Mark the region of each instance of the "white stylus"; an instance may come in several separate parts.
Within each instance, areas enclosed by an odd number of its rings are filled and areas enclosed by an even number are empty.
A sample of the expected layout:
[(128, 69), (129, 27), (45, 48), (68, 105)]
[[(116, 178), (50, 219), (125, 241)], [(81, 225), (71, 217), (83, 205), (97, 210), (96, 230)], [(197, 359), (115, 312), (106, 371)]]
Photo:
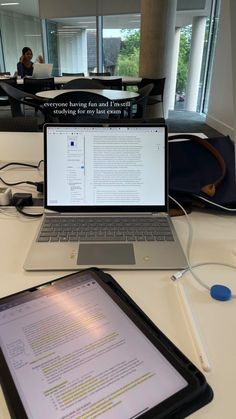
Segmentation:
[(209, 372), (211, 368), (206, 351), (204, 347), (197, 327), (190, 306), (183, 286), (179, 280), (176, 280), (174, 283), (176, 287), (182, 311), (184, 315), (185, 319), (187, 325), (192, 338), (193, 343), (197, 354), (200, 360), (200, 362), (204, 371)]

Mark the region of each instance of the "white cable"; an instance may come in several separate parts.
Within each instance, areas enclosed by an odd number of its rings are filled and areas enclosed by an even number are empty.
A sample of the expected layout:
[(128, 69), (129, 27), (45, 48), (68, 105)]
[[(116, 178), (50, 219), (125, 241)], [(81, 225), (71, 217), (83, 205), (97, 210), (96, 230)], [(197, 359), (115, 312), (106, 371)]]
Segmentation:
[[(188, 267), (182, 271), (177, 272), (176, 274), (172, 275), (171, 279), (173, 280), (180, 279), (183, 275), (189, 271), (190, 271), (192, 275), (199, 284), (205, 288), (205, 289), (210, 290), (210, 287), (203, 282), (195, 273), (193, 270), (194, 269), (201, 266), (214, 265), (224, 266), (229, 268), (236, 269), (236, 266), (231, 265), (229, 264), (218, 262), (205, 262), (197, 264), (192, 266), (190, 262), (190, 251), (193, 238), (193, 230), (191, 222), (189, 217), (186, 211), (182, 205), (174, 198), (172, 196), (168, 195), (170, 199), (178, 205), (181, 209), (186, 217), (188, 226), (189, 228), (187, 244), (186, 252), (186, 256)], [(231, 296), (232, 298), (236, 298), (236, 294), (232, 294)]]
[[(223, 266), (229, 268), (231, 268), (235, 270), (236, 268), (234, 265), (218, 262), (202, 262), (204, 263), (199, 263), (195, 265), (192, 265), (191, 268), (193, 269), (204, 266), (213, 266), (211, 265), (218, 266)], [(191, 270), (188, 268), (184, 269), (186, 270), (180, 271), (179, 271), (171, 276), (171, 278), (173, 281), (181, 278), (188, 272)], [(210, 287), (205, 284), (197, 277), (196, 276), (195, 272), (194, 274), (194, 278), (205, 288), (210, 291)], [(236, 294), (231, 294), (232, 299), (233, 298), (236, 298)]]
[(190, 250), (192, 242), (193, 236), (193, 229), (192, 224), (188, 215), (186, 211), (182, 205), (174, 198), (172, 196), (168, 195), (171, 200), (177, 204), (183, 212), (186, 217), (187, 223), (189, 228), (188, 233), (188, 238), (187, 242), (186, 255), (188, 266), (191, 267), (190, 264)]
[[(236, 212), (236, 209), (234, 208), (229, 208), (222, 205), (221, 205), (209, 200), (208, 199), (196, 194), (194, 194), (192, 195), (212, 205), (227, 211), (232, 212)], [(170, 198), (172, 199), (171, 196)]]
[(179, 206), (183, 212), (186, 217), (187, 223), (189, 228), (187, 244), (186, 251), (186, 257), (188, 266), (188, 270), (190, 271), (192, 275), (196, 280), (201, 285), (206, 288), (209, 289), (194, 272), (190, 262), (190, 253), (193, 237), (193, 229), (192, 224), (188, 215), (185, 209), (184, 208), (176, 199), (169, 195), (169, 198)]

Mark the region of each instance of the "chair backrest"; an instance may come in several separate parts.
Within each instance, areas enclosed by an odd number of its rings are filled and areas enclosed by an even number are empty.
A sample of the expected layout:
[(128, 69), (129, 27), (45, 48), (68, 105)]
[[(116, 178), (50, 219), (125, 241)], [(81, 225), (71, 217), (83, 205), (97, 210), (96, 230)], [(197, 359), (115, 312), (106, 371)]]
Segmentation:
[(89, 76), (111, 76), (111, 73), (109, 72), (89, 72)]
[[(15, 87), (14, 87), (5, 81), (0, 83), (1, 85), (2, 90), (8, 95), (10, 104), (11, 106), (12, 116), (14, 117), (18, 116), (22, 116), (24, 115), (21, 108), (21, 104), (25, 104), (31, 106), (36, 109), (40, 109), (43, 113), (43, 108), (41, 108), (39, 103), (37, 104), (36, 102), (45, 102), (39, 98), (38, 98), (32, 94), (29, 93)], [(34, 100), (28, 101), (26, 100), (27, 96)]]
[[(95, 93), (84, 91), (72, 91), (57, 95), (55, 98), (49, 100), (46, 115), (46, 120), (49, 122), (78, 122), (88, 120), (96, 121), (99, 119), (107, 119), (109, 115), (109, 111), (112, 105), (110, 100), (104, 96)], [(56, 107), (49, 105), (52, 103), (57, 105)], [(62, 103), (62, 107), (57, 106)]]
[(160, 95), (163, 101), (163, 96), (164, 92), (165, 82), (166, 78), (155, 79), (147, 78), (142, 78), (141, 82), (139, 84), (139, 88), (141, 88), (147, 85), (148, 84), (153, 83), (154, 86), (152, 90), (149, 94), (149, 96), (155, 96)]
[(84, 77), (85, 75), (83, 72), (79, 73), (72, 73), (62, 72), (62, 76), (73, 76)]
[(142, 87), (138, 90), (139, 96), (139, 98), (148, 97), (153, 89), (154, 88), (154, 84), (152, 83), (150, 83)]
[(6, 96), (6, 94), (5, 90), (3, 90), (1, 86), (2, 86), (3, 83), (9, 85), (16, 87), (17, 85), (16, 77), (11, 77), (13, 78), (7, 78), (1, 81), (0, 82), (0, 96)]
[(55, 88), (55, 84), (54, 79), (53, 77), (40, 79), (39, 78), (33, 79), (35, 78), (29, 78), (25, 77), (24, 80), (24, 88), (25, 92), (28, 92), (34, 94), (40, 91), (50, 90), (54, 90)]
[[(149, 83), (138, 90), (139, 95), (137, 99), (134, 102), (132, 107), (134, 108), (134, 107), (138, 108), (136, 110), (135, 117), (138, 118), (145, 118), (146, 114), (146, 110), (148, 98), (150, 93), (152, 90), (154, 86), (154, 84), (153, 83)], [(133, 116), (132, 114), (131, 117)]]
[(16, 88), (5, 81), (1, 83), (1, 88), (5, 94), (9, 97), (9, 103), (11, 107), (12, 116), (14, 117), (19, 116), (23, 116), (23, 113), (21, 107), (21, 100), (24, 98), (25, 94), (26, 93)]
[(4, 80), (4, 82), (0, 82), (0, 85), (5, 94), (6, 94), (11, 98), (18, 100), (24, 99), (27, 96), (36, 100), (36, 99), (39, 100), (41, 99), (36, 97), (36, 96), (16, 87), (18, 85), (11, 82), (10, 83), (10, 79), (6, 79), (8, 80)]
[(68, 82), (63, 85), (63, 89), (102, 89), (104, 88), (101, 82), (97, 80), (94, 80), (82, 78), (77, 78), (79, 79), (75, 79)]
[(111, 89), (118, 90), (122, 90), (122, 78), (110, 79), (100, 79), (94, 78), (91, 80), (97, 80), (102, 84), (104, 89)]

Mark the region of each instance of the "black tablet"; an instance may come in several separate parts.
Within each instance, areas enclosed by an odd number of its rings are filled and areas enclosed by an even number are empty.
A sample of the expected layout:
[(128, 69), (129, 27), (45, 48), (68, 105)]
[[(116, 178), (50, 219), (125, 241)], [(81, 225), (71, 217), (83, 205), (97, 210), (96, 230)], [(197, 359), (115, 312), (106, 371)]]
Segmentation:
[(15, 294), (0, 300), (0, 346), (1, 382), (8, 405), (13, 418), (48, 419), (75, 419), (102, 418), (106, 419), (151, 418), (183, 418), (212, 400), (213, 394), (203, 375), (165, 336), (136, 305), (110, 275), (95, 268), (69, 275), (39, 287)]

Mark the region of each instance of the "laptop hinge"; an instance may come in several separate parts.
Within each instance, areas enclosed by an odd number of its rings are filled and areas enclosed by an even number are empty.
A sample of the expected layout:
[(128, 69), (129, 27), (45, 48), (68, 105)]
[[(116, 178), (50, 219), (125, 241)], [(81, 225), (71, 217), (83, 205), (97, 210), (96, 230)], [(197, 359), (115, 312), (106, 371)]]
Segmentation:
[(155, 217), (164, 217), (168, 215), (166, 212), (159, 212), (157, 213), (153, 213), (151, 214)]

